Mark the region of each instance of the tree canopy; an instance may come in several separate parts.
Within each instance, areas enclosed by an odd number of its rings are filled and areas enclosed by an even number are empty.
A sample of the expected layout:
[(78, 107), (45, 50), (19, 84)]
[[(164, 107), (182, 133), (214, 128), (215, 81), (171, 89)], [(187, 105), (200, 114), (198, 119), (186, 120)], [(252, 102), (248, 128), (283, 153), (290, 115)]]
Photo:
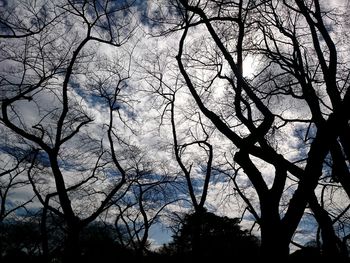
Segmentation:
[(258, 238), (248, 233), (248, 230), (242, 230), (238, 218), (229, 218), (225, 216), (222, 217), (206, 211), (201, 212), (203, 213), (194, 213), (185, 215), (178, 232), (174, 234), (172, 242), (163, 248), (163, 254), (170, 254), (176, 257), (185, 259), (190, 256), (193, 259), (202, 259), (221, 260), (230, 258), (246, 260), (253, 260), (259, 258), (259, 242)]
[[(93, 250), (84, 240), (87, 229), (111, 249), (122, 249), (140, 257), (152, 255), (157, 244), (153, 235), (166, 228), (178, 229), (168, 247), (168, 252), (198, 258), (218, 254), (257, 259), (287, 261), (291, 252), (298, 248), (329, 260), (348, 261), (349, 224), (350, 170), (349, 12), (346, 0), (239, 0), (229, 1), (207, 0), (85, 0), (36, 0), (16, 0), (0, 2), (0, 201), (0, 236), (6, 236), (15, 222), (25, 231), (27, 222), (36, 222), (31, 234), (36, 246), (25, 245), (20, 253), (37, 255), (45, 262), (55, 259), (57, 250), (62, 262), (74, 262)], [(0, 242), (0, 259), (7, 256), (11, 240)], [(108, 226), (111, 236), (88, 228), (95, 224)], [(314, 241), (315, 251), (306, 245)]]

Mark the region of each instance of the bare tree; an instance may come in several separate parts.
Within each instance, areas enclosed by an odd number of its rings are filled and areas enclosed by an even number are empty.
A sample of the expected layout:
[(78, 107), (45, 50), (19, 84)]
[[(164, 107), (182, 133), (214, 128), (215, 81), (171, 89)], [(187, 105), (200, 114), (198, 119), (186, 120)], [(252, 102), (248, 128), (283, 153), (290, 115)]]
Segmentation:
[[(46, 222), (48, 213), (52, 213), (63, 220), (66, 234), (64, 262), (73, 262), (79, 259), (79, 234), (88, 224), (117, 208), (117, 221), (124, 223), (130, 243), (139, 251), (146, 250), (149, 230), (170, 202), (164, 194), (174, 182), (154, 167), (149, 170), (140, 168), (143, 164), (136, 154), (143, 143), (136, 127), (137, 113), (146, 110), (134, 107), (140, 101), (134, 90), (146, 83), (148, 92), (152, 92), (160, 122), (158, 129), (166, 132), (163, 158), (173, 155), (166, 168), (175, 170), (173, 179), (185, 186), (177, 189), (182, 199), (183, 194), (197, 213), (204, 210), (209, 198), (213, 175), (228, 178), (260, 227), (263, 259), (286, 260), (297, 229), (305, 212), (311, 211), (319, 226), (323, 253), (329, 258), (341, 258), (341, 238), (348, 240), (349, 233), (334, 230), (345, 221), (350, 193), (350, 178), (349, 104), (350, 100), (348, 51), (339, 33), (342, 28), (343, 19), (318, 0), (268, 1), (166, 0), (153, 2), (158, 5), (154, 20), (141, 21), (153, 36), (176, 36), (179, 47), (168, 48), (165, 58), (155, 54), (156, 59), (142, 65), (143, 74), (136, 83), (134, 76), (140, 72), (134, 68), (137, 47), (134, 38), (139, 22), (132, 6), (140, 1), (113, 1), (105, 0), (42, 2), (20, 1), (3, 3), (0, 21), (0, 100), (1, 104), (0, 125), (17, 136), (10, 144), (20, 152), (30, 148), (30, 155), (11, 155), (11, 163), (4, 163), (1, 178), (7, 178), (0, 191), (2, 199), (1, 214), (6, 215), (13, 210), (6, 209), (7, 192), (17, 186), (29, 183), (43, 208), (41, 223), (44, 253), (48, 254)], [(245, 189), (238, 182), (245, 175), (250, 181)], [(161, 149), (154, 147), (147, 155)], [(252, 196), (245, 195), (247, 191), (254, 192)]]
[[(4, 245), (6, 238), (5, 230), (9, 227), (5, 226), (12, 221), (15, 221), (16, 214), (26, 214), (30, 212), (27, 209), (29, 204), (34, 201), (33, 200), (35, 196), (31, 191), (24, 191), (23, 197), (16, 198), (16, 194), (21, 192), (28, 187), (29, 182), (26, 179), (26, 168), (28, 167), (26, 159), (28, 158), (28, 152), (19, 151), (18, 152), (14, 149), (4, 147), (0, 152), (1, 159), (0, 162), (0, 234), (1, 238), (0, 247), (0, 258), (2, 258), (4, 251), (3, 245)], [(20, 210), (26, 211), (24, 213)]]
[(167, 206), (179, 201), (179, 197), (174, 194), (174, 184), (176, 184), (174, 177), (159, 173), (149, 168), (155, 164), (146, 163), (142, 156), (138, 156), (136, 149), (132, 153), (136, 157), (133, 170), (134, 179), (129, 191), (124, 198), (115, 204), (118, 209), (115, 221), (116, 229), (118, 233), (120, 243), (125, 247), (131, 247), (139, 255), (148, 254), (151, 245), (149, 241), (151, 227), (159, 227), (161, 218), (167, 211)]
[(42, 32), (47, 27), (54, 25), (56, 20), (58, 20), (60, 16), (58, 11), (57, 16), (51, 16), (52, 12), (55, 12), (55, 5), (54, 5), (48, 1), (33, 2), (31, 1), (23, 1), (13, 1), (9, 2), (5, 1), (1, 3), (0, 20), (0, 38), (24, 38), (38, 34)]
[[(26, 209), (27, 204), (32, 203), (34, 196), (28, 196), (27, 200), (14, 200), (8, 197), (15, 192), (20, 192), (23, 187), (30, 185), (26, 178), (26, 174), (28, 153), (24, 152), (15, 153), (16, 149), (6, 149), (1, 155), (0, 190), (0, 222), (4, 221), (6, 217), (15, 212), (19, 209)], [(31, 194), (30, 192), (27, 194)]]
[[(193, 237), (192, 250), (195, 257), (204, 251), (200, 251), (202, 241), (200, 234), (201, 223), (200, 219), (207, 211), (207, 198), (212, 178), (212, 171), (214, 155), (213, 151), (213, 147), (210, 141), (210, 136), (212, 132), (211, 128), (207, 127), (200, 112), (192, 107), (181, 103), (184, 99), (183, 86), (181, 83), (179, 74), (174, 70), (173, 66), (168, 57), (172, 50), (159, 50), (151, 55), (148, 54), (148, 61), (144, 69), (146, 72), (147, 92), (160, 101), (156, 106), (160, 116), (160, 129), (167, 129), (171, 130), (171, 136), (168, 137), (167, 145), (172, 151), (172, 156), (177, 172), (177, 183), (183, 185), (183, 194), (188, 201), (191, 210), (194, 210), (195, 218), (199, 221), (193, 226), (195, 227)], [(177, 104), (177, 98), (181, 101)]]
[[(113, 203), (116, 193), (121, 190), (126, 181), (126, 173), (118, 159), (115, 139), (114, 122), (116, 109), (113, 101), (108, 101), (109, 116), (106, 125), (107, 129), (101, 132), (102, 137), (96, 139), (89, 135), (88, 125), (93, 123), (94, 117), (86, 108), (86, 103), (76, 98), (85, 83), (79, 77), (88, 71), (93, 57), (93, 52), (88, 51), (89, 47), (98, 47), (94, 43), (118, 47), (126, 43), (135, 29), (131, 16), (127, 15), (131, 4), (127, 1), (117, 5), (110, 1), (88, 1), (84, 2), (68, 1), (57, 3), (53, 9), (43, 9), (45, 19), (56, 22), (28, 28), (15, 19), (19, 14), (7, 16), (8, 20), (1, 22), (7, 26), (8, 35), (21, 37), (6, 37), (6, 45), (2, 48), (1, 83), (1, 123), (22, 138), (36, 150), (36, 162), (40, 164), (27, 171), (35, 192), (43, 206), (62, 217), (67, 225), (64, 262), (75, 262), (79, 257), (79, 234), (82, 228), (94, 220)], [(85, 196), (91, 201), (94, 197), (101, 202), (93, 207), (92, 212), (77, 209), (77, 200)], [(41, 170), (46, 170), (45, 188), (40, 188), (33, 178), (45, 175)], [(95, 190), (92, 184), (100, 179), (107, 189)], [(70, 171), (74, 171), (77, 177), (70, 177)], [(17, 10), (22, 10), (26, 6), (20, 6)], [(52, 198), (55, 204), (48, 204)], [(116, 89), (114, 101), (117, 95)]]
[[(341, 134), (348, 129), (348, 115), (340, 112), (345, 112), (349, 97), (346, 83), (340, 87), (338, 82), (342, 77), (337, 72), (338, 65), (336, 47), (326, 27), (319, 2), (307, 3), (298, 0), (290, 4), (277, 1), (260, 2), (250, 1), (227, 2), (209, 1), (180, 1), (183, 33), (179, 43), (177, 59), (179, 69), (189, 90), (201, 111), (215, 126), (236, 147), (235, 162), (241, 166), (252, 183), (259, 198), (260, 221), (263, 255), (267, 260), (272, 257), (283, 259), (288, 256), (290, 242), (308, 203), (324, 229), (329, 226), (329, 216), (323, 210), (318, 213), (319, 205), (314, 193), (323, 172), (323, 166), (329, 151), (333, 160), (340, 164), (334, 167), (342, 169), (345, 181), (347, 170), (345, 163), (346, 157), (340, 149), (347, 147)], [(311, 142), (306, 142), (302, 161), (293, 159), (282, 149), (283, 143), (283, 135), (295, 129), (293, 125), (283, 131), (286, 125), (296, 123), (305, 124), (305, 131), (312, 131)], [(245, 76), (244, 60), (248, 55), (265, 61), (265, 66), (254, 80)], [(289, 176), (297, 178), (298, 184), (290, 199), (288, 206), (281, 211), (280, 202), (285, 189), (288, 185)], [(304, 110), (287, 117), (288, 107), (293, 99), (302, 105)], [(267, 180), (259, 168), (262, 163), (270, 165), (274, 170), (271, 181)], [(200, 42), (199, 51), (187, 47), (196, 40), (196, 35), (191, 36), (195, 30), (203, 32)], [(214, 96), (222, 86), (225, 96), (215, 100)], [(283, 96), (288, 98), (288, 105), (279, 103)], [(334, 230), (330, 227), (326, 233), (334, 237)], [(209, 73), (198, 78), (202, 69)], [(308, 32), (301, 24), (301, 20), (308, 25)], [(329, 251), (329, 255), (335, 255), (338, 251)], [(317, 58), (310, 59), (315, 53)], [(315, 65), (310, 64), (316, 60)]]

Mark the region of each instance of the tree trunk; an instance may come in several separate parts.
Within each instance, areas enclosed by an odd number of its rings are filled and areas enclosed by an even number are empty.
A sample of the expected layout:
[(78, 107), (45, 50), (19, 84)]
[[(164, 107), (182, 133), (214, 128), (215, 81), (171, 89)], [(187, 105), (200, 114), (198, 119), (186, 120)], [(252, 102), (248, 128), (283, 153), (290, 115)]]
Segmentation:
[(203, 244), (202, 235), (201, 235), (203, 230), (202, 230), (206, 214), (206, 210), (202, 207), (200, 206), (196, 206), (195, 208), (195, 212), (193, 215), (192, 220), (192, 234), (191, 232), (192, 240), (191, 239), (192, 247), (192, 254), (193, 260), (200, 260), (198, 259), (204, 260), (203, 256), (205, 253), (205, 251), (203, 251)]
[(284, 230), (279, 227), (273, 226), (261, 226), (261, 250), (262, 262), (287, 262), (289, 255), (289, 246), (290, 240), (286, 240), (285, 235), (280, 233)]
[(199, 213), (195, 212), (193, 219), (192, 239), (192, 255), (194, 259), (198, 259), (200, 257), (201, 253), (201, 247), (200, 242), (201, 244), (200, 235), (200, 228), (202, 223), (201, 220), (201, 216)]
[(342, 256), (340, 242), (339, 238), (336, 235), (333, 228), (333, 224), (331, 219), (328, 214), (319, 203), (315, 195), (310, 199), (309, 203), (321, 230), (322, 238), (322, 251), (324, 256), (326, 260), (341, 260)]
[[(261, 220), (260, 224), (261, 230), (261, 254), (263, 262), (287, 262), (289, 255), (289, 247), (290, 241), (287, 236), (283, 227), (281, 221), (279, 214), (278, 205), (274, 205), (273, 202), (268, 202), (264, 201), (266, 202), (262, 202), (261, 209)], [(271, 201), (273, 199), (269, 198)]]
[(42, 249), (42, 261), (46, 263), (50, 262), (49, 261), (49, 249), (47, 231), (46, 225), (47, 215), (47, 205), (45, 205), (43, 209), (43, 212), (41, 217), (40, 228), (41, 235)]
[(81, 255), (80, 238), (81, 227), (77, 218), (75, 222), (71, 222), (68, 224), (64, 250), (63, 261), (65, 263), (73, 263), (80, 262), (81, 258), (80, 257)]

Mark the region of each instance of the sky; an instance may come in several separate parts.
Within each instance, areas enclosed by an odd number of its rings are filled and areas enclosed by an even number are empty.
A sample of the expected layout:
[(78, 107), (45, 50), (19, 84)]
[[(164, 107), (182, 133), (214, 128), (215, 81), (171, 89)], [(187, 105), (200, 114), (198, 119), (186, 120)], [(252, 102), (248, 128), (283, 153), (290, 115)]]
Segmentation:
[[(206, 139), (214, 146), (214, 165), (228, 169), (225, 159), (233, 164), (232, 153), (235, 149), (199, 111), (182, 81), (175, 59), (181, 32), (160, 35), (160, 31), (171, 28), (174, 24), (160, 24), (155, 20), (163, 15), (175, 23), (178, 18), (175, 12), (162, 13), (168, 10), (162, 1), (147, 1), (138, 0), (131, 9), (113, 12), (110, 20), (103, 16), (96, 20), (96, 13), (103, 10), (90, 8), (87, 12), (88, 21), (84, 21), (79, 15), (79, 7), (72, 9), (61, 1), (42, 5), (44, 1), (24, 2), (18, 1), (19, 5), (14, 2), (0, 1), (2, 17), (6, 17), (10, 22), (35, 31), (40, 29), (41, 23), (50, 21), (49, 27), (43, 29), (40, 33), (27, 38), (5, 39), (0, 42), (0, 84), (2, 98), (9, 98), (17, 92), (32, 88), (40, 78), (53, 74), (35, 91), (25, 94), (31, 98), (20, 100), (14, 104), (11, 119), (15, 124), (41, 138), (49, 147), (54, 145), (58, 120), (62, 106), (62, 90), (70, 59), (88, 31), (86, 22), (95, 23), (91, 31), (92, 37), (110, 41), (112, 45), (91, 40), (81, 50), (68, 83), (69, 109), (63, 132), (64, 136), (68, 136), (77, 129), (79, 122), (89, 121), (68, 142), (61, 145), (59, 163), (68, 186), (91, 177), (85, 186), (71, 194), (73, 206), (77, 214), (83, 218), (89, 216), (100, 204), (107, 190), (120, 179), (120, 174), (113, 163), (108, 132), (111, 116), (109, 110), (113, 109), (113, 143), (115, 152), (121, 165), (130, 176), (130, 182), (142, 170), (148, 177), (142, 178), (145, 185), (161, 177), (176, 181), (175, 185), (165, 191), (169, 198), (182, 198), (188, 201), (173, 203), (164, 209), (163, 214), (175, 211), (186, 212), (191, 210), (184, 178), (174, 155), (169, 103), (175, 93), (175, 121), (179, 142), (183, 144)], [(218, 214), (233, 217), (240, 217), (246, 206), (239, 197), (228, 177), (219, 173), (213, 175), (205, 207)], [(2, 171), (14, 166), (15, 159), (10, 149), (29, 148), (36, 145), (20, 139), (0, 123), (2, 137), (0, 143), (1, 167)], [(202, 147), (193, 145), (186, 148), (183, 158), (186, 165), (192, 169), (192, 181), (200, 194), (207, 158)], [(302, 152), (297, 132), (299, 127), (286, 126), (276, 134), (276, 147), (289, 159), (297, 158)], [(202, 26), (191, 30), (191, 35), (186, 43), (188, 53), (196, 49), (192, 56), (202, 59), (214, 53)], [(33, 173), (38, 189), (44, 194), (54, 191), (54, 179), (50, 173), (48, 155), (40, 151), (38, 167)], [(283, 113), (285, 117), (308, 116), (303, 102), (282, 99), (274, 101), (274, 111)], [(315, 220), (306, 213), (295, 236), (295, 242), (303, 243), (315, 237)], [(150, 232), (155, 247), (170, 240), (171, 233), (161, 225), (170, 221), (165, 215)], [(27, 184), (11, 190), (8, 204), (21, 203), (33, 197), (32, 187)], [(247, 79), (253, 79), (260, 66), (260, 58), (248, 54), (243, 63), (243, 76)], [(257, 197), (248, 178), (240, 171), (237, 182), (259, 212)], [(225, 82), (215, 79), (214, 97), (208, 97), (208, 103), (220, 103), (231, 95), (225, 92)], [(272, 185), (274, 169), (256, 159), (268, 185)], [(196, 62), (186, 61), (199, 67), (190, 72), (198, 79), (198, 83), (211, 77), (211, 73), (201, 69)], [(242, 222), (244, 228), (250, 229), (255, 221), (249, 213), (245, 213)], [(289, 179), (284, 198), (287, 204), (293, 192), (293, 181)], [(102, 216), (109, 217), (112, 223), (117, 210), (112, 207)], [(157, 210), (152, 204), (152, 197), (148, 196), (151, 202), (147, 203), (151, 217)], [(327, 194), (342, 200), (344, 192), (330, 192)], [(125, 203), (134, 201), (130, 192), (123, 197)], [(38, 209), (41, 205), (36, 201), (27, 206), (33, 210)], [(13, 173), (1, 178), (2, 183), (8, 182)], [(0, 33), (9, 33), (7, 29), (1, 23)], [(228, 122), (234, 127), (236, 119), (227, 117)], [(111, 11), (119, 10), (120, 6), (111, 5)], [(107, 25), (113, 25), (114, 31), (106, 29)], [(255, 226), (253, 233), (259, 235), (259, 229)], [(23, 173), (15, 180), (20, 180), (27, 174)], [(301, 125), (299, 130), (303, 133), (306, 128)], [(53, 19), (56, 13), (62, 14), (57, 19)], [(18, 35), (26, 31), (18, 28)], [(115, 199), (123, 195), (122, 190)], [(339, 1), (332, 1), (334, 7)], [(162, 202), (156, 204), (161, 208)], [(100, 164), (96, 170), (96, 163)]]

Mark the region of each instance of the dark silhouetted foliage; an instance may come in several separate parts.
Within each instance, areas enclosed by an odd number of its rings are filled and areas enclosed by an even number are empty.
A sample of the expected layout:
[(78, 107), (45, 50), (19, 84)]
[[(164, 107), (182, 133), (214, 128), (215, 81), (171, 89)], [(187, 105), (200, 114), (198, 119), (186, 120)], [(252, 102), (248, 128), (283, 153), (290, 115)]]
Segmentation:
[(204, 211), (200, 213), (194, 213), (186, 215), (182, 225), (178, 233), (174, 235), (172, 242), (162, 248), (162, 252), (180, 258), (185, 258), (188, 256), (195, 258), (211, 258), (215, 259), (222, 258), (238, 258), (255, 259), (259, 254), (259, 242), (257, 238), (249, 234), (247, 230), (242, 230), (239, 224), (239, 219), (235, 218), (221, 217), (209, 212)]
[(297, 250), (290, 255), (290, 262), (307, 262), (307, 261), (311, 262), (316, 262), (322, 260), (322, 258), (321, 253), (319, 249), (315, 247), (305, 247), (305, 248)]
[(1, 250), (0, 252), (3, 262), (20, 262), (26, 258), (26, 262), (34, 262), (34, 260), (40, 252), (41, 239), (40, 234), (39, 226), (34, 222), (30, 222), (12, 221), (10, 222), (2, 222), (0, 232), (0, 246)]

